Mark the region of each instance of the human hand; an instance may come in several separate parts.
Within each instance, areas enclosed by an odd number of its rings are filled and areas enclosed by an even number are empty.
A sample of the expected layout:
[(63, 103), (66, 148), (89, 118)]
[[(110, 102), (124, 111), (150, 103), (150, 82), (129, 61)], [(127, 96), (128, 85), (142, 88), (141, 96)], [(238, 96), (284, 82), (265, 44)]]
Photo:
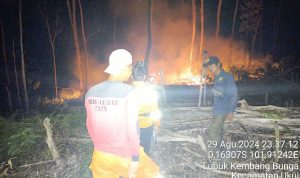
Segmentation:
[(138, 168), (138, 161), (131, 161), (129, 165), (129, 170), (128, 171), (129, 177), (127, 178), (136, 178), (136, 176)]

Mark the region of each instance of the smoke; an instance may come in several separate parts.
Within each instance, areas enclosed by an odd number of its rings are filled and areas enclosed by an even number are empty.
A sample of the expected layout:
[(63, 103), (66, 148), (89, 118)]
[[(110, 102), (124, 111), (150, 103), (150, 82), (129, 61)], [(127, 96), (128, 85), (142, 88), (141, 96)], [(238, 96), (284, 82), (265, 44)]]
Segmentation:
[[(152, 32), (153, 42), (149, 68), (150, 74), (154, 74), (163, 70), (166, 83), (173, 83), (178, 79), (200, 74), (202, 58), (201, 56), (192, 63), (195, 70), (193, 74), (189, 73), (190, 61), (189, 56), (191, 48), (192, 32), (192, 11), (191, 2), (187, 1), (153, 1)], [(132, 53), (134, 61), (139, 60), (143, 60), (146, 52), (147, 44), (147, 1), (137, 0), (125, 0), (119, 1), (115, 0), (110, 3), (111, 12), (116, 16), (118, 24), (117, 44), (117, 48), (124, 48), (128, 50)], [(226, 69), (229, 65), (246, 66), (249, 59), (249, 52), (245, 50), (245, 45), (241, 42), (219, 37), (218, 41), (213, 37), (205, 35), (204, 44), (204, 49), (208, 51), (208, 56), (218, 56)], [(94, 84), (104, 79), (103, 75), (104, 65), (90, 58), (89, 71), (89, 83)], [(252, 64), (261, 65), (267, 60), (258, 58), (252, 60)], [(208, 19), (203, 23), (211, 23)], [(196, 39), (196, 44), (201, 42)], [(205, 34), (213, 34), (206, 31)], [(210, 29), (214, 31), (216, 29)], [(210, 19), (214, 21), (215, 19)], [(222, 29), (222, 21), (221, 26)]]
[(106, 70), (107, 65), (105, 65), (99, 62), (100, 61), (92, 57), (89, 57), (87, 66), (88, 66), (87, 70), (87, 74), (88, 78), (87, 80), (88, 86), (91, 86), (95, 84), (95, 83), (99, 83), (99, 82), (104, 80), (106, 79), (108, 74), (104, 73), (105, 68)]
[[(150, 64), (149, 69), (150, 73), (157, 73), (162, 69), (167, 80), (173, 79), (174, 77), (178, 76), (189, 68), (189, 54), (192, 28), (191, 27), (191, 20), (190, 3), (182, 2), (184, 1), (174, 3), (170, 1), (153, 1), (152, 34), (153, 39), (152, 50), (150, 58)], [(126, 17), (129, 21), (129, 25), (124, 34), (126, 38), (125, 43), (121, 46), (128, 46), (133, 54), (134, 60), (140, 59), (144, 59), (146, 51), (147, 45), (147, 3), (140, 3), (140, 1), (130, 1), (129, 6), (123, 3), (122, 8), (126, 7), (126, 11), (116, 10), (119, 12), (124, 12), (124, 14), (118, 14), (122, 18)], [(134, 3), (139, 7), (133, 6)], [(126, 1), (119, 1), (124, 3)], [(144, 5), (139, 6), (140, 4)]]
[[(107, 78), (107, 74), (103, 72), (107, 66), (107, 64), (104, 64), (98, 61), (101, 61), (91, 56), (89, 56), (87, 57), (87, 61), (86, 70), (82, 61), (82, 70), (83, 80), (85, 83), (85, 76), (87, 76), (87, 86), (88, 88), (95, 84), (100, 82), (106, 79)], [(79, 75), (78, 69), (75, 58), (73, 61), (75, 61), (73, 64), (73, 75), (75, 76), (78, 81), (74, 82), (71, 83), (70, 87), (73, 88), (80, 88), (79, 83), (80, 76)]]
[[(192, 33), (192, 11), (191, 2), (177, 1), (154, 1), (153, 6), (152, 28), (153, 42), (153, 46), (150, 61), (150, 72), (155, 73), (159, 72), (162, 68), (165, 74), (166, 80), (170, 82), (175, 79), (185, 76), (189, 69), (189, 55), (191, 47)], [(125, 45), (132, 49), (133, 56), (137, 59), (143, 59), (146, 51), (147, 43), (147, 31), (146, 27), (147, 23), (147, 3), (144, 1), (130, 1), (130, 3), (125, 1), (120, 1), (119, 8), (121, 7), (122, 9), (117, 10), (120, 17), (126, 18), (130, 22), (125, 32), (126, 40)], [(220, 37), (217, 41), (215, 37), (205, 36), (204, 43), (204, 49), (208, 51), (208, 56), (218, 56), (222, 62), (224, 67), (228, 68), (229, 65), (247, 66), (249, 59), (249, 52), (245, 48), (244, 43), (239, 41), (230, 41), (230, 39)], [(202, 58), (200, 55), (199, 59), (194, 59), (193, 68), (199, 69), (193, 75), (200, 74)], [(251, 62), (255, 65), (262, 65), (267, 59), (255, 58)], [(209, 21), (203, 23), (210, 23)], [(200, 43), (199, 40), (195, 42)]]

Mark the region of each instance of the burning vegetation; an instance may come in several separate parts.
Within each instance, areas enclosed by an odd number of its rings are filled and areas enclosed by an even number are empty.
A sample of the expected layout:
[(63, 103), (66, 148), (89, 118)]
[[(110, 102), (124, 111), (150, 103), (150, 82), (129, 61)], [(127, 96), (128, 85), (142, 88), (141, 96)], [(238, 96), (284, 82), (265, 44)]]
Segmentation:
[(61, 90), (59, 92), (59, 96), (61, 99), (68, 100), (81, 98), (84, 94), (84, 91), (81, 90), (77, 88), (61, 88)]

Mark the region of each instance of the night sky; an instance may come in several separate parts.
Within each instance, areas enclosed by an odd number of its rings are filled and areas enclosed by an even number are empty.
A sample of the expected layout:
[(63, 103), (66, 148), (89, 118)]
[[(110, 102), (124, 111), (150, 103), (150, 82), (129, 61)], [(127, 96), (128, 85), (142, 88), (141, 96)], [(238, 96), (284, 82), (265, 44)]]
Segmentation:
[[(23, 0), (22, 11), (24, 56), (26, 65), (27, 84), (30, 98), (45, 97), (53, 97), (53, 65), (50, 50), (50, 45), (45, 22), (41, 14), (40, 7), (44, 7), (46, 1), (50, 24), (54, 25), (55, 14), (59, 13), (59, 26), (61, 30), (56, 39), (56, 49), (58, 84), (60, 88), (71, 87), (77, 80), (74, 71), (74, 49), (73, 38), (67, 9), (66, 0)], [(116, 48), (124, 48), (132, 52), (135, 58), (140, 58), (144, 56), (147, 43), (146, 21), (147, 9), (147, 0), (82, 0), (85, 28), (87, 39), (89, 57), (100, 66), (105, 64), (111, 51)], [(300, 14), (300, 0), (262, 0), (262, 23), (255, 47), (255, 56), (260, 57), (269, 55), (274, 62), (287, 58), (293, 58), (291, 65), (299, 65), (300, 49)], [(169, 49), (175, 42), (180, 49), (180, 44), (187, 46), (191, 37), (187, 34), (191, 34), (191, 13), (189, 13), (191, 6), (191, 0), (153, 0), (153, 28), (154, 44), (152, 54), (153, 60), (159, 64), (168, 58), (160, 53), (166, 53), (172, 58), (176, 56), (185, 56), (178, 50)], [(0, 21), (4, 29), (5, 43), (9, 74), (11, 82), (10, 86), (15, 101), (15, 81), (12, 51), (12, 43), (14, 39), (18, 74), (21, 85), (21, 77), (19, 17), (18, 18), (19, 0), (0, 0)], [(230, 37), (232, 22), (235, 6), (235, 0), (223, 0), (221, 19), (220, 35), (225, 41)], [(204, 0), (205, 28), (205, 35), (208, 44), (210, 37), (214, 35), (216, 26), (217, 0)], [(0, 100), (0, 104), (3, 112), (7, 106), (5, 87), (7, 84), (3, 56), (2, 34), (1, 36), (0, 69)], [(242, 41), (245, 35), (239, 31), (241, 11), (238, 9), (238, 13), (234, 38), (237, 41)], [(106, 76), (101, 71), (95, 75), (95, 79), (102, 80)], [(115, 45), (113, 29), (115, 21), (117, 42)], [(41, 83), (40, 88), (35, 91), (34, 86), (37, 82)], [(77, 9), (78, 24), (80, 25), (79, 13)], [(179, 33), (180, 29), (188, 28)], [(246, 0), (239, 0), (241, 4)], [(210, 44), (207, 48), (212, 48)], [(186, 51), (187, 47), (181, 51)]]

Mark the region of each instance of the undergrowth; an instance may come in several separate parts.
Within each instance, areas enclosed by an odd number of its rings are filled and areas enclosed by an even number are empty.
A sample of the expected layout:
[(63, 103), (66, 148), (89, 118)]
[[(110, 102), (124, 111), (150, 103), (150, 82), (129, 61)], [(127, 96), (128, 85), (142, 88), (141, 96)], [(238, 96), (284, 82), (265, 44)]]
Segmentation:
[(90, 177), (90, 172), (88, 167), (91, 157), (93, 147), (91, 142), (83, 143), (75, 140), (78, 139), (89, 139), (85, 124), (85, 110), (79, 107), (74, 109), (69, 109), (68, 111), (45, 114), (37, 113), (33, 115), (21, 118), (9, 119), (0, 117), (0, 161), (1, 163), (9, 159), (13, 159), (13, 165), (18, 172), (23, 170), (17, 168), (20, 166), (53, 159), (51, 156), (50, 151), (45, 141), (47, 136), (46, 131), (43, 125), (43, 120), (48, 116), (52, 125), (53, 138), (62, 159), (67, 159), (73, 156), (80, 161), (77, 172), (73, 174), (79, 177)]

